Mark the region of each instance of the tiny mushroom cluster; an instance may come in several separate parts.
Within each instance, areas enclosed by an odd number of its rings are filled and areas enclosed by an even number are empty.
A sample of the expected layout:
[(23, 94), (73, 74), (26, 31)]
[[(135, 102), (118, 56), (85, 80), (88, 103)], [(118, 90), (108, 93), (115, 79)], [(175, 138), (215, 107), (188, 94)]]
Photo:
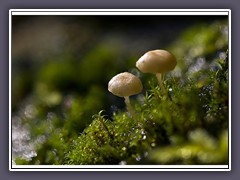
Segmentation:
[[(166, 91), (163, 84), (162, 79), (162, 74), (166, 72), (170, 71), (174, 69), (177, 63), (175, 56), (169, 52), (165, 50), (151, 50), (153, 51), (149, 51), (139, 58), (140, 59), (136, 62), (136, 66), (141, 72), (146, 73), (150, 73), (155, 74), (158, 80), (161, 89), (164, 94), (166, 94)], [(143, 88), (141, 81), (138, 77), (128, 72), (124, 72), (115, 76), (109, 81), (108, 86), (108, 90), (113, 94), (120, 97), (124, 97), (127, 108), (127, 109), (132, 116), (136, 115), (130, 103), (129, 96), (131, 96), (137, 94), (141, 92)]]

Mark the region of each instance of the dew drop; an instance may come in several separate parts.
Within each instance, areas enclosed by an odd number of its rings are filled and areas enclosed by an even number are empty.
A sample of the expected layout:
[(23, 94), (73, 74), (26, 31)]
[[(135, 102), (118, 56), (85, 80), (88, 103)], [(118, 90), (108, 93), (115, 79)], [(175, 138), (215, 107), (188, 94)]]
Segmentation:
[(151, 143), (151, 146), (154, 147), (157, 145), (155, 143)]
[(121, 165), (126, 165), (128, 163), (126, 161), (122, 161), (118, 164)]
[(136, 158), (136, 161), (140, 161), (141, 160), (141, 156), (138, 155)]
[(146, 136), (145, 134), (142, 138), (142, 140), (146, 140)]

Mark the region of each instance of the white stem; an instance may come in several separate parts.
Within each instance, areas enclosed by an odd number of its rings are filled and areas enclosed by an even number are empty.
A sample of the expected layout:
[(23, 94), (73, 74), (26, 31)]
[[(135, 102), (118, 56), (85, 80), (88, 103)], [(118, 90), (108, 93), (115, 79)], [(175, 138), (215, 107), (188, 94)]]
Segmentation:
[(158, 82), (160, 86), (162, 92), (165, 96), (167, 93), (167, 92), (164, 86), (162, 79), (162, 74), (161, 73), (157, 73), (156, 76), (158, 80)]
[(133, 118), (135, 116), (135, 112), (131, 105), (130, 101), (129, 96), (125, 96), (127, 97), (124, 97), (126, 106), (128, 111)]

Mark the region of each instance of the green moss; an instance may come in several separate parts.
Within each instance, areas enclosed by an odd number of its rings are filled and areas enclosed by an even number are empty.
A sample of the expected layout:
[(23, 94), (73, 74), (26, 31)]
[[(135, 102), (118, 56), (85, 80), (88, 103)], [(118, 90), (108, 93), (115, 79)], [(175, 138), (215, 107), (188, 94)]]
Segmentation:
[[(100, 113), (94, 117), (90, 126), (84, 130), (83, 134), (77, 138), (71, 148), (71, 151), (66, 155), (66, 164), (117, 164), (124, 160), (129, 164), (137, 164), (141, 163), (152, 164), (227, 164), (228, 154), (226, 138), (228, 129), (228, 107), (227, 84), (226, 77), (222, 77), (226, 72), (228, 68), (224, 67), (216, 73), (215, 71), (209, 71), (204, 78), (205, 84), (199, 88), (198, 83), (198, 76), (188, 81), (183, 85), (173, 78), (167, 82), (166, 86), (171, 87), (171, 91), (168, 97), (163, 96), (158, 86), (155, 86), (147, 93), (143, 104), (136, 102), (134, 103), (137, 114), (131, 118), (127, 112), (119, 112), (114, 115), (112, 120), (108, 119)], [(223, 66), (227, 65), (225, 60), (220, 62)], [(221, 143), (225, 143), (224, 147), (220, 148)], [(218, 153), (215, 152), (219, 149)]]
[[(227, 41), (224, 34), (219, 30), (227, 25), (216, 22), (210, 26), (201, 25), (187, 31), (183, 35), (176, 43), (171, 46), (173, 52), (176, 52), (177, 57), (182, 57), (178, 67), (181, 67), (181, 62), (184, 62), (184, 67), (181, 71), (181, 75), (171, 74), (166, 74), (164, 83), (168, 91), (168, 96), (163, 96), (156, 82), (155, 77), (148, 79), (146, 92), (143, 100), (139, 101), (132, 99), (132, 102), (137, 113), (134, 117), (130, 117), (128, 113), (121, 110), (115, 113), (111, 119), (102, 115), (102, 112), (95, 116), (90, 126), (84, 130), (83, 134), (75, 140), (70, 152), (66, 156), (65, 164), (119, 164), (123, 163), (128, 164), (228, 164), (228, 98), (228, 59), (227, 54), (222, 51), (227, 51)], [(207, 58), (204, 62), (204, 66), (195, 71), (189, 71), (189, 67), (194, 65), (199, 57)], [(226, 57), (222, 58), (216, 55), (216, 51), (221, 51)], [(186, 66), (185, 58), (193, 59)]]

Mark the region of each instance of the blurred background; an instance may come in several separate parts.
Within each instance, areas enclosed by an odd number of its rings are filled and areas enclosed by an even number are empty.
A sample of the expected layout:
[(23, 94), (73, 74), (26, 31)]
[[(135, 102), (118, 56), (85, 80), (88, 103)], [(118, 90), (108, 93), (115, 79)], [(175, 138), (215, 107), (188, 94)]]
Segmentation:
[(113, 113), (125, 108), (123, 99), (112, 95), (107, 89), (108, 81), (115, 75), (121, 72), (128, 71), (140, 77), (143, 81), (146, 91), (148, 81), (153, 77), (149, 75), (142, 75), (135, 67), (136, 62), (146, 51), (157, 49), (168, 49), (177, 57), (179, 63), (172, 75), (189, 74), (205, 67), (205, 63), (211, 64), (211, 56), (224, 56), (228, 41), (228, 27), (227, 16), (12, 16), (12, 47), (11, 51), (12, 57), (11, 65), (12, 71), (12, 89), (11, 93), (12, 101), (12, 150), (13, 160), (17, 157), (29, 160), (37, 156), (36, 164), (47, 164), (60, 163), (65, 151), (60, 148), (79, 135), (92, 122), (92, 116), (105, 109), (104, 113), (110, 120)]

